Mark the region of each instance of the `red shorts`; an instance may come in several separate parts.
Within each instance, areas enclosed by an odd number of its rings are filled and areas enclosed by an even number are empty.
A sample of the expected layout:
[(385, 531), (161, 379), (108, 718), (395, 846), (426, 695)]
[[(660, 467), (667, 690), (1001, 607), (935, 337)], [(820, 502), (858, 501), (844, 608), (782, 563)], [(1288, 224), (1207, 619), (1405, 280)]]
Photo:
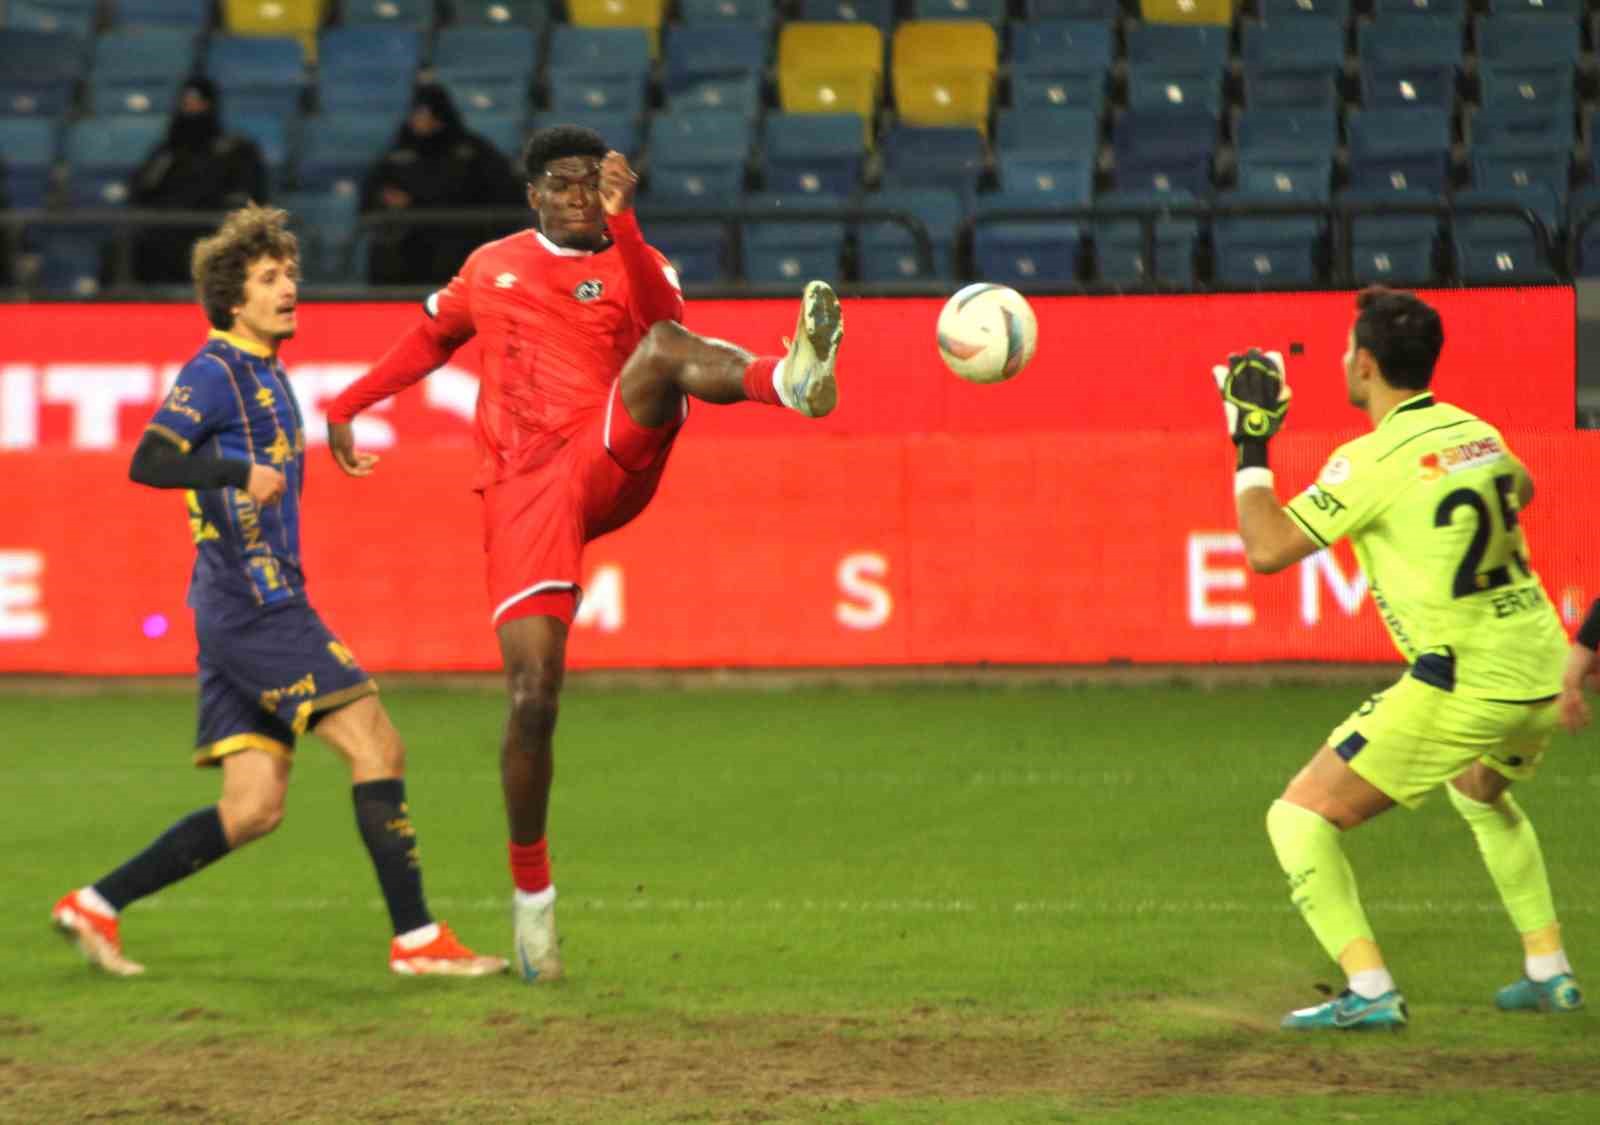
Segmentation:
[(620, 399), (620, 379), (614, 382), (605, 407), (550, 461), (529, 473), (500, 481), (483, 490), (485, 543), (492, 628), (519, 617), (538, 615), (557, 617), (570, 626), (581, 595), (581, 560), (584, 544), (629, 522), (643, 510), (657, 489), (674, 441), (689, 411), (686, 398), (678, 420), (656, 428), (642, 427), (631, 418)]

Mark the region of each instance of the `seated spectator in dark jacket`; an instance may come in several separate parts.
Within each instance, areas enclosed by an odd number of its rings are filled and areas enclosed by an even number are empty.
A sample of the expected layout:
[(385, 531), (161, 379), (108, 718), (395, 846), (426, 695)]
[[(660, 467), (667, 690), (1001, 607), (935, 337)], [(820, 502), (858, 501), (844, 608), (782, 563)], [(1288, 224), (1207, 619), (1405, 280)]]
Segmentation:
[[(521, 208), (524, 204), (522, 187), (506, 157), (488, 141), (467, 130), (447, 91), (438, 85), (419, 86), (408, 114), (392, 144), (365, 179), (361, 209), (379, 213), (445, 208)], [(478, 244), (517, 228), (518, 222), (460, 225), (396, 224), (378, 227), (372, 232), (368, 279), (374, 284), (430, 284), (448, 281)]]
[[(130, 185), (130, 206), (143, 209), (222, 211), (265, 200), (267, 188), (265, 162), (254, 141), (222, 132), (219, 97), (214, 82), (198, 75), (185, 83), (165, 140), (134, 173)], [(211, 231), (215, 223), (186, 227), (151, 227), (134, 239), (133, 274), (138, 281), (183, 283), (190, 280), (190, 253), (193, 242)]]

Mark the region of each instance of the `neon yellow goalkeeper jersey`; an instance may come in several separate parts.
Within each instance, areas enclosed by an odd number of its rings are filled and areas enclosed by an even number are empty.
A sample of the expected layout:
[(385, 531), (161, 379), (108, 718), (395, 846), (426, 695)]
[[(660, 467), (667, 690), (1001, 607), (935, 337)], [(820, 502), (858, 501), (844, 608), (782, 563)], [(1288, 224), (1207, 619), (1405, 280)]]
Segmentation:
[(1528, 475), (1493, 425), (1423, 392), (1396, 406), (1373, 431), (1339, 447), (1324, 465), (1318, 480), (1288, 503), (1284, 510), (1321, 547), (1348, 536), (1392, 640), (1420, 680), (1470, 697), (1522, 702), (1559, 694), (1567, 636), (1530, 562), (1518, 515), (1518, 488)]

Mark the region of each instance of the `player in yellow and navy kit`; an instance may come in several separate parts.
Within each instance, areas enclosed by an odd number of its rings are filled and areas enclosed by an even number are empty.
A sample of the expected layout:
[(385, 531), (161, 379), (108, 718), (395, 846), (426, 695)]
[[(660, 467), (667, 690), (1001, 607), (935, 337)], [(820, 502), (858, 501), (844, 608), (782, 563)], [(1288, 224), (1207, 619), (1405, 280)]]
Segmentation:
[(1335, 450), (1314, 484), (1280, 508), (1267, 464), (1267, 442), (1281, 424), (1289, 402), (1281, 355), (1251, 351), (1214, 370), (1237, 454), (1235, 487), (1240, 531), (1252, 569), (1273, 573), (1343, 538), (1351, 542), (1378, 611), (1410, 670), (1343, 721), (1268, 811), (1267, 830), (1297, 906), (1325, 950), (1347, 973), (1349, 987), (1333, 1001), (1288, 1014), (1282, 1025), (1299, 1029), (1403, 1026), (1408, 1013), (1362, 909), (1339, 835), (1397, 804), (1414, 807), (1439, 784), (1472, 830), (1503, 903), (1523, 939), (1525, 976), (1495, 994), (1498, 1008), (1565, 1012), (1582, 1006), (1582, 995), (1565, 955), (1538, 838), (1508, 789), (1534, 775), (1557, 728), (1568, 638), (1533, 567), (1518, 514), (1534, 495), (1531, 477), (1492, 424), (1435, 399), (1429, 388), (1444, 336), (1437, 312), (1412, 295), (1375, 289), (1362, 292), (1344, 363), (1349, 402), (1365, 411), (1374, 429)]
[(155, 488), (184, 489), (197, 551), (188, 594), (199, 647), (199, 709), (196, 763), (222, 768), (222, 799), (177, 821), (145, 850), (93, 884), (67, 893), (52, 909), (52, 922), (98, 967), (119, 976), (144, 971), (121, 954), (119, 911), (272, 831), (281, 820), (297, 736), (312, 729), (350, 765), (357, 826), (369, 853), (394, 926), (389, 965), (397, 974), (481, 976), (505, 970), (505, 959), (475, 955), (429, 914), (424, 900), (415, 833), (406, 804), (403, 747), (367, 675), (309, 605), (300, 560), (299, 526), (305, 443), (302, 417), (276, 351), (295, 332), (299, 252), (283, 211), (251, 206), (230, 214), (218, 232), (195, 247), (192, 272), (213, 333), (198, 354), (185, 365), (134, 454), (130, 477)]

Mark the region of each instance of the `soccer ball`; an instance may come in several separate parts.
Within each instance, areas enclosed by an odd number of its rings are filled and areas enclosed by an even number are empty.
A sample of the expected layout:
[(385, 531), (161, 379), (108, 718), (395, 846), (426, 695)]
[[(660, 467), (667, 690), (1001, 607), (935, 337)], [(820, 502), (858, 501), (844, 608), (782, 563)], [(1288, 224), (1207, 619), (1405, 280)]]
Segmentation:
[(965, 287), (954, 294), (942, 309), (937, 322), (937, 342), (940, 355), (953, 374), (971, 382), (985, 384), (1006, 380), (1018, 374), (1033, 358), (1037, 341), (1037, 321), (1029, 304), (1018, 292), (1006, 286), (980, 282)]

